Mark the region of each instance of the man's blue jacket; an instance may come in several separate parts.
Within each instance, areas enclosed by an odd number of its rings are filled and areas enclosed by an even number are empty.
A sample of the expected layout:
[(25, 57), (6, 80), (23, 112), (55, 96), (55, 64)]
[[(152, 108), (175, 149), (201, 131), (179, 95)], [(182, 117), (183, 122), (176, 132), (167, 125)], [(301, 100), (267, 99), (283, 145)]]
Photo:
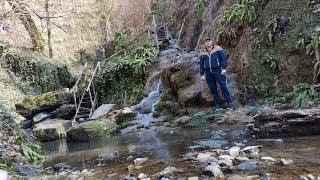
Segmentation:
[(210, 72), (222, 70), (227, 68), (227, 57), (222, 47), (218, 46), (214, 46), (211, 50), (210, 52), (206, 51), (205, 49), (201, 52), (200, 59), (200, 72), (201, 76), (203, 76), (205, 72), (211, 71)]

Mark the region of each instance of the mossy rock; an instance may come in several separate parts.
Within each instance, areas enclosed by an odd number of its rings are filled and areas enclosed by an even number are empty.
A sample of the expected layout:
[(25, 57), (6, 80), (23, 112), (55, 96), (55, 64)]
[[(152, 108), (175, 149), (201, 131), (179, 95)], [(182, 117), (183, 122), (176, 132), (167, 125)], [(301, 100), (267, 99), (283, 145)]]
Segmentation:
[(110, 135), (118, 130), (118, 127), (116, 123), (110, 120), (94, 120), (96, 121), (91, 121), (80, 124), (78, 127), (74, 127), (68, 130), (67, 132), (67, 136), (68, 140), (74, 141), (76, 142), (80, 142), (92, 140), (105, 137)]
[(64, 104), (68, 104), (70, 101), (71, 97), (70, 93), (65, 89), (61, 89), (63, 90), (54, 91), (45, 93), (41, 95), (35, 96), (29, 96), (24, 99), (21, 103), (15, 105), (16, 108), (18, 113), (19, 113), (23, 116), (28, 119), (30, 119), (37, 114), (41, 112), (51, 112), (60, 107), (60, 106)]

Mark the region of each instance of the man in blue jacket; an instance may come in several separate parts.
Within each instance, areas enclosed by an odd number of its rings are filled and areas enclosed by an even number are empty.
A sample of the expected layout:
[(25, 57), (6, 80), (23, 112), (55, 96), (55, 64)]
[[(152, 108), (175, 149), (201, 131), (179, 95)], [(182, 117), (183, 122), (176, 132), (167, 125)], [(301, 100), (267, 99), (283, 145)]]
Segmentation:
[(221, 88), (224, 98), (227, 102), (228, 103), (227, 108), (230, 109), (234, 109), (230, 93), (227, 86), (227, 80), (226, 76), (227, 70), (227, 59), (226, 55), (224, 51), (220, 46), (216, 45), (214, 45), (213, 40), (210, 38), (206, 38), (204, 42), (204, 48), (201, 53), (200, 58), (200, 70), (201, 78), (202, 80), (206, 80), (207, 83), (211, 93), (214, 98), (216, 105), (216, 109), (218, 109), (222, 108), (222, 102), (217, 90), (217, 87), (216, 82), (218, 82)]

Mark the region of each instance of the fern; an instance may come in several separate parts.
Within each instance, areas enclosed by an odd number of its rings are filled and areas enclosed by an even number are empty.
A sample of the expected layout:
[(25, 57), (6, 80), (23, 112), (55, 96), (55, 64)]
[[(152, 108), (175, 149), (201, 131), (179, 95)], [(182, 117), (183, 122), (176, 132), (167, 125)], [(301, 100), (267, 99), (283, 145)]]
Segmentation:
[(315, 55), (316, 51), (320, 50), (319, 49), (320, 43), (320, 34), (316, 34), (318, 35), (313, 36), (310, 41), (306, 47), (306, 54), (310, 56)]
[(278, 72), (281, 71), (282, 68), (278, 61), (275, 57), (274, 54), (266, 54), (264, 58), (263, 58), (261, 62), (264, 64), (267, 64), (274, 72)]
[(22, 147), (22, 151), (24, 155), (30, 159), (30, 160), (35, 162), (38, 161), (42, 161), (44, 158), (44, 156), (40, 146), (38, 145), (32, 144), (34, 145), (28, 144), (24, 144), (20, 147)]
[(297, 108), (300, 107), (306, 106), (308, 103), (315, 99), (318, 95), (317, 91), (315, 90), (314, 86), (306, 83), (302, 83), (295, 86), (294, 87), (293, 94), (293, 98), (292, 105)]

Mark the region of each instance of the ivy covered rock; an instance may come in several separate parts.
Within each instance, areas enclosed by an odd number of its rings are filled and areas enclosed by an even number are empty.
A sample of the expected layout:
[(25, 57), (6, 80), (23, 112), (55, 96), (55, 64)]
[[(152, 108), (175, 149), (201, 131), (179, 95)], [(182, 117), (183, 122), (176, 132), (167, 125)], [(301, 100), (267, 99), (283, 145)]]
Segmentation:
[(65, 87), (70, 87), (73, 81), (73, 77), (66, 66), (51, 59), (42, 54), (38, 53), (33, 53), (13, 48), (5, 47), (1, 46), (0, 51), (0, 66), (9, 70), (16, 76), (21, 78), (25, 83), (41, 92), (46, 92), (56, 90)]
[(51, 112), (55, 110), (61, 106), (61, 105), (66, 104), (70, 102), (71, 95), (67, 89), (61, 89), (63, 90), (54, 91), (45, 93), (41, 95), (35, 96), (29, 96), (24, 99), (21, 103), (15, 105), (17, 112), (19, 113), (26, 118), (29, 119), (33, 118), (35, 115), (41, 112)]
[(83, 123), (79, 124), (79, 126), (75, 127), (72, 128), (67, 131), (67, 136), (68, 140), (79, 142), (91, 140), (93, 139), (102, 138), (111, 134), (117, 131), (118, 127), (116, 123), (110, 120), (93, 120), (95, 121), (90, 121)]

